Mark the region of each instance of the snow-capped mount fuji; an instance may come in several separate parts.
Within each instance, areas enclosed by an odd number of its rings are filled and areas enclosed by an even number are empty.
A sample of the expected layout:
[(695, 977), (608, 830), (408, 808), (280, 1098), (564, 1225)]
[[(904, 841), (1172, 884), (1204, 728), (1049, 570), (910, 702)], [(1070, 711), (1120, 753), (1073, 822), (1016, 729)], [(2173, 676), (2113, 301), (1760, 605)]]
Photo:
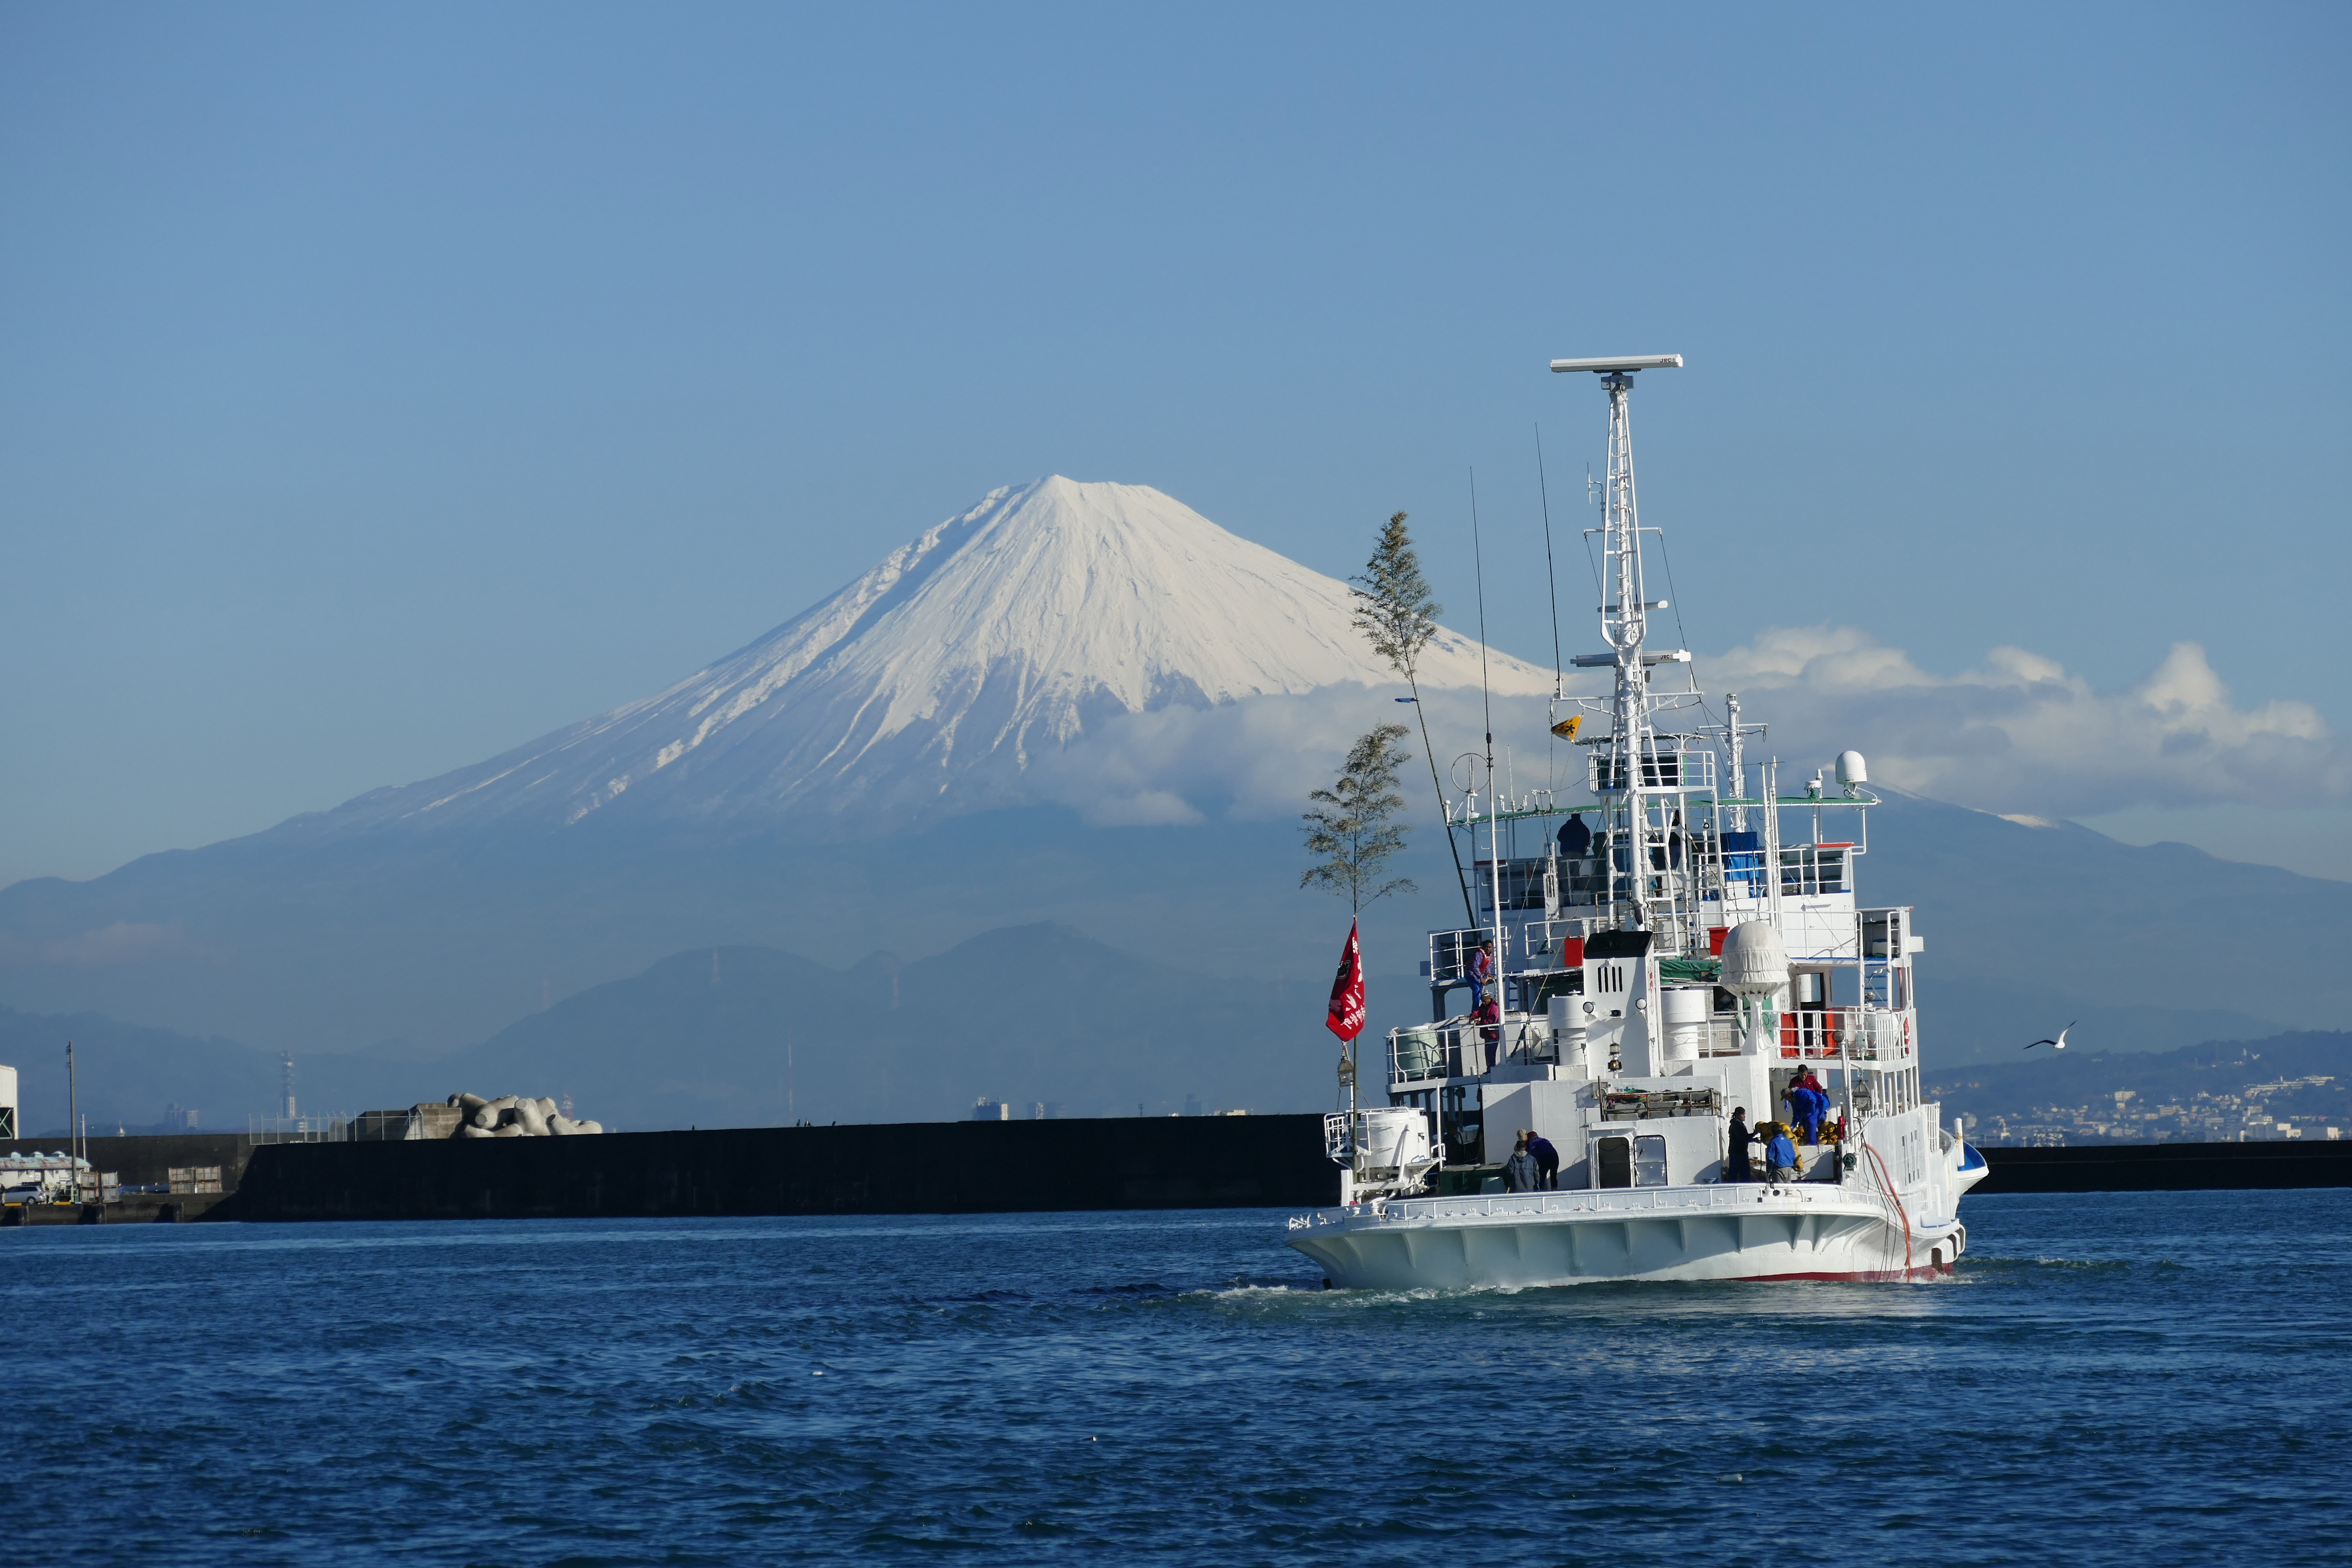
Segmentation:
[[(699, 822), (851, 812), (921, 816), (1027, 804), (1045, 796), (1038, 770), (1122, 717), (1175, 708), (1200, 710), (1350, 683), (1381, 686), (1395, 680), (1352, 626), (1348, 585), (1227, 531), (1159, 489), (1053, 477), (997, 491), (896, 551), (859, 579), (749, 646), (656, 695), (556, 731), (497, 758), (429, 781), (372, 792), (327, 815), (335, 826), (479, 825), (504, 818), (565, 826), (617, 816)], [(1441, 629), (1418, 670), (1424, 689), (1476, 688), (1482, 673), (1477, 642)], [(1488, 649), (1484, 674), (1497, 695), (1540, 695), (1552, 689), (1552, 672)]]

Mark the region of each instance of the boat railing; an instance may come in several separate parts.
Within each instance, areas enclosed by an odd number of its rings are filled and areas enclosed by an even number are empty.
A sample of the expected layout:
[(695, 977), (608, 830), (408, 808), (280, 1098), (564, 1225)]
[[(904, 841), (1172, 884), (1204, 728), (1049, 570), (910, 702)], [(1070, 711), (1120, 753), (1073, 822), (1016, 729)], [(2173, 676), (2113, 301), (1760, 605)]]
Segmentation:
[[(1470, 963), (1481, 942), (1496, 934), (1491, 929), (1473, 929), (1429, 932), (1429, 960), (1425, 972), (1433, 982), (1461, 980), (1466, 975)], [(1507, 928), (1503, 933), (1503, 947), (1507, 949), (1511, 933)], [(1507, 953), (1497, 952), (1497, 968)]]
[(1505, 1060), (1540, 1065), (1557, 1060), (1553, 1040), (1544, 1018), (1527, 1015), (1508, 1015), (1497, 1024), (1482, 1025), (1465, 1016), (1394, 1029), (1389, 1035), (1389, 1075), (1391, 1085), (1428, 1082), (1446, 1079), (1484, 1077)]
[(1353, 1119), (1348, 1111), (1326, 1113), (1324, 1120), (1325, 1144), (1327, 1156), (1335, 1163), (1345, 1164), (1352, 1159), (1354, 1148)]
[(1826, 843), (1783, 847), (1780, 852), (1781, 889), (1784, 897), (1797, 897), (1851, 891), (1849, 856), (1858, 847), (1853, 843)]
[[(1497, 1026), (1460, 1016), (1436, 1023), (1395, 1028), (1388, 1036), (1389, 1078), (1391, 1086), (1430, 1082), (1445, 1079), (1483, 1077), (1505, 1061), (1537, 1066), (1557, 1063), (1559, 1044), (1540, 1015), (1507, 1015)], [(1741, 1023), (1731, 1016), (1669, 1026), (1671, 1044), (1688, 1045), (1696, 1035), (1696, 1054), (1702, 1058), (1736, 1058), (1744, 1052)], [(1835, 1059), (1841, 1023), (1822, 1024), (1822, 1014), (1783, 1015), (1801, 1023), (1781, 1052), (1815, 1059)], [(1846, 1009), (1866, 1021), (1851, 1026), (1853, 1038), (1864, 1042), (1873, 1031), (1887, 1035), (1886, 1015)], [(1848, 1052), (1860, 1059), (1874, 1059), (1878, 1051), (1865, 1044)], [(1485, 1039), (1486, 1031), (1498, 1028), (1499, 1039)]]
[(1842, 1056), (1866, 1061), (1904, 1061), (1916, 1054), (1908, 1012), (1864, 1006), (1783, 1012), (1780, 1016), (1779, 1056), (1785, 1059), (1835, 1059)]
[(1522, 969), (1559, 969), (1567, 967), (1562, 945), (1567, 940), (1589, 938), (1601, 921), (1593, 916), (1564, 916), (1527, 923), (1520, 928), (1522, 955), (1527, 961)]
[[(1696, 793), (1713, 793), (1717, 784), (1715, 751), (1697, 737), (1665, 733), (1643, 744), (1638, 764), (1641, 786), (1647, 790), (1685, 790)], [(1629, 758), (1612, 747), (1595, 746), (1588, 754), (1587, 786), (1596, 795), (1622, 792), (1627, 785)]]

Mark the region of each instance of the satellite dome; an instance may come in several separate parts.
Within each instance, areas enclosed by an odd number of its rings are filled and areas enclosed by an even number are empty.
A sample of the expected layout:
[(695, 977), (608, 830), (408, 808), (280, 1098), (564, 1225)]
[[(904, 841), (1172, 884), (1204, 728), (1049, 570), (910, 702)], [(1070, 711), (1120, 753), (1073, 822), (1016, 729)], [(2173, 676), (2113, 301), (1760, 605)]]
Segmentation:
[(1778, 928), (1768, 921), (1749, 921), (1735, 926), (1727, 933), (1721, 952), (1722, 971), (1719, 984), (1742, 995), (1766, 995), (1789, 983), (1789, 963)]
[(1848, 750), (1840, 753), (1836, 762), (1837, 775), (1841, 784), (1849, 789), (1868, 783), (1865, 762), (1862, 754), (1855, 751)]

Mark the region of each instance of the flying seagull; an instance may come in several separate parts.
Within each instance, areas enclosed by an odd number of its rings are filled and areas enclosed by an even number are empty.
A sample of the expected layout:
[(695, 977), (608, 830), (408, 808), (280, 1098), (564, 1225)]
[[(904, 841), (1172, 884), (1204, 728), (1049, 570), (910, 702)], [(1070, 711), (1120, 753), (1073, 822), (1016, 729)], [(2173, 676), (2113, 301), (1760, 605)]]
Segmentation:
[(2042, 1045), (2049, 1045), (2059, 1050), (2066, 1049), (2066, 1036), (2074, 1026), (2075, 1021), (2070, 1023), (2054, 1039), (2045, 1038), (2032, 1042), (2024, 1048), (2029, 1050)]

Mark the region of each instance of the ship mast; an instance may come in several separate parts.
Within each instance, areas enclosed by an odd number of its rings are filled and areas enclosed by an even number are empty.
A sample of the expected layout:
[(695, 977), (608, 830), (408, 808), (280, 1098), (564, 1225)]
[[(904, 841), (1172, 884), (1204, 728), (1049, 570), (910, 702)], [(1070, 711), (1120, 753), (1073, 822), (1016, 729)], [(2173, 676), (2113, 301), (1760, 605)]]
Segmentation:
[[(1604, 374), (1601, 384), (1609, 396), (1608, 470), (1603, 498), (1604, 580), (1615, 603), (1600, 605), (1602, 635), (1614, 653), (1613, 748), (1624, 794), (1626, 824), (1635, 836), (1630, 847), (1629, 890), (1638, 929), (1651, 925), (1647, 896), (1647, 813), (1643, 797), (1643, 761), (1651, 755), (1647, 673), (1643, 658), (1648, 609), (1643, 585), (1630, 426), (1629, 395), (1633, 383), (1632, 371)], [(1612, 867), (1619, 858), (1612, 845)]]
[[(1647, 876), (1649, 829), (1644, 784), (1667, 781), (1645, 776), (1645, 764), (1653, 756), (1648, 661), (1644, 653), (1647, 613), (1666, 605), (1645, 597), (1630, 424), (1630, 394), (1635, 374), (1643, 369), (1681, 367), (1681, 355), (1552, 361), (1553, 372), (1596, 372), (1609, 398), (1608, 472), (1603, 486), (1604, 592), (1612, 601), (1598, 607), (1608, 654), (1577, 656), (1578, 668), (1613, 667), (1612, 733), (1605, 742), (1603, 788), (1622, 791), (1627, 893), (1638, 929), (1651, 926)], [(1613, 902), (1621, 846), (1613, 841), (1606, 861)]]

